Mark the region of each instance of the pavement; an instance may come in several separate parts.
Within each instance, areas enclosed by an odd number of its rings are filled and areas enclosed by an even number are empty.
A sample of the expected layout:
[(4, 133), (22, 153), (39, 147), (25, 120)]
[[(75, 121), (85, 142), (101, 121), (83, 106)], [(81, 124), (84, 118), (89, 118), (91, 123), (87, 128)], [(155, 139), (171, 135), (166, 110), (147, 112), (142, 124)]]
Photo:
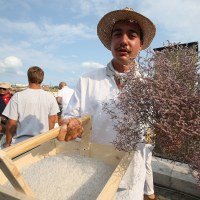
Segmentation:
[(156, 200), (200, 200), (200, 197), (196, 197), (185, 193), (170, 189), (160, 186), (156, 185), (154, 187), (156, 196)]
[(200, 188), (197, 187), (197, 179), (192, 175), (193, 171), (191, 170), (187, 164), (177, 162), (173, 162), (170, 160), (165, 159), (156, 157), (153, 157), (152, 162), (153, 173), (154, 179), (155, 194), (157, 195), (157, 200), (200, 200)]

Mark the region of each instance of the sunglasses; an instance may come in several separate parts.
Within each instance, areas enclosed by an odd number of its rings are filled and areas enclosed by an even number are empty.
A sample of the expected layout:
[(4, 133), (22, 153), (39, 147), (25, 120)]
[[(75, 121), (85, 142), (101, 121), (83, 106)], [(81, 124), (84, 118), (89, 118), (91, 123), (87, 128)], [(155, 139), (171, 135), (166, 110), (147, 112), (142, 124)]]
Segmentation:
[(0, 90), (8, 90), (5, 88), (0, 88)]

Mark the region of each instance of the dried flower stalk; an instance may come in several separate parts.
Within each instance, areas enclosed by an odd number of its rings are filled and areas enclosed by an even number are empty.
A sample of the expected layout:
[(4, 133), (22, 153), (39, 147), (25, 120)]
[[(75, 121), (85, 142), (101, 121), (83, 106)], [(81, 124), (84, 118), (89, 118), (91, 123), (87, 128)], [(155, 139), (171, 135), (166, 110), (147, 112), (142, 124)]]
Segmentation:
[[(191, 168), (197, 170), (199, 182), (200, 184), (200, 110), (200, 99), (198, 79), (198, 72), (200, 68), (199, 57), (195, 48), (169, 43), (164, 50), (157, 52), (147, 51), (146, 57), (140, 57), (138, 61), (138, 67), (132, 65), (130, 70), (127, 74), (126, 83), (121, 90), (117, 100), (113, 100), (110, 104), (104, 104), (105, 111), (109, 113), (114, 123), (114, 128), (117, 132), (117, 136), (113, 143), (118, 150), (130, 151), (134, 150), (137, 144), (143, 138), (147, 131), (147, 128), (151, 128), (152, 132), (156, 135), (155, 146), (165, 158), (169, 158), (173, 160), (177, 160), (189, 164)], [(114, 111), (113, 108), (117, 108), (118, 112)], [(139, 77), (136, 71), (139, 71)]]

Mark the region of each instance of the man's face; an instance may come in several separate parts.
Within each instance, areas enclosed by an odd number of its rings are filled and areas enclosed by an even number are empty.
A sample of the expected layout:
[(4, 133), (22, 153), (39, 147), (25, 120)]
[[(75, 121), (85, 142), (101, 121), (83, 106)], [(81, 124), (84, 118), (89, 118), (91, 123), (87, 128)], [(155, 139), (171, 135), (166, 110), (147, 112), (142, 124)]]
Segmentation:
[(135, 58), (139, 53), (142, 48), (142, 42), (140, 38), (141, 32), (141, 30), (138, 24), (133, 22), (127, 21), (119, 21), (121, 22), (117, 22), (113, 28), (113, 30), (111, 38), (111, 49), (114, 60), (115, 61), (125, 65), (129, 63), (130, 58)]

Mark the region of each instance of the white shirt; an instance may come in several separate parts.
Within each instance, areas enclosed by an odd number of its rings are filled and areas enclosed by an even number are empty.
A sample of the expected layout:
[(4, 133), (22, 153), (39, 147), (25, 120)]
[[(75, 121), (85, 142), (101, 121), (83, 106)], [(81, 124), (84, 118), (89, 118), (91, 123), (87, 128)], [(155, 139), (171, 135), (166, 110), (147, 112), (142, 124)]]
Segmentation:
[(65, 86), (60, 90), (58, 91), (57, 96), (57, 97), (61, 97), (62, 112), (64, 109), (65, 111), (67, 107), (70, 99), (74, 92), (75, 91), (67, 86)]
[(34, 136), (47, 131), (49, 130), (49, 122), (48, 117), (54, 115), (55, 115), (59, 112), (59, 108), (55, 98), (52, 94), (48, 92), (41, 89), (29, 89), (31, 88), (15, 93), (11, 99), (10, 100), (3, 112), (3, 116), (4, 115), (11, 119), (16, 120), (17, 120), (17, 128), (16, 133), (13, 138), (13, 143), (17, 143), (18, 142), (18, 138), (25, 135), (28, 136)]
[(106, 114), (103, 110), (103, 103), (109, 102), (109, 99), (112, 98), (112, 99), (116, 97), (119, 91), (114, 79), (113, 76), (108, 76), (106, 73), (106, 68), (101, 68), (94, 71), (84, 75), (79, 79), (77, 87), (71, 99), (67, 108), (64, 112), (65, 118), (72, 117), (80, 117), (86, 114), (90, 114), (92, 117), (92, 125), (93, 131), (92, 138), (92, 142), (103, 144), (109, 144), (115, 139), (116, 133), (113, 129), (112, 122), (110, 115)]
[[(112, 99), (116, 100), (117, 96), (118, 96), (119, 90), (117, 85), (112, 74), (108, 71), (106, 67), (104, 68), (100, 68), (84, 75), (79, 79), (74, 95), (72, 97), (66, 110), (64, 110), (64, 118), (75, 117), (81, 117), (87, 114), (92, 115), (92, 142), (103, 144), (109, 144), (113, 142), (116, 137), (116, 132), (113, 128), (113, 121), (110, 116), (110, 115), (105, 112), (103, 108), (105, 103), (110, 103)], [(111, 61), (108, 65), (112, 65)], [(116, 112), (116, 108), (115, 109)]]
[[(86, 114), (90, 114), (92, 117), (92, 142), (103, 144), (108, 144), (112, 143), (115, 138), (117, 133), (113, 128), (113, 122), (109, 114), (105, 113), (103, 109), (105, 103), (109, 103), (111, 99), (116, 99), (118, 95), (119, 90), (113, 76), (109, 74), (106, 68), (101, 68), (84, 75), (80, 78), (78, 82), (77, 87), (69, 103), (67, 108), (64, 112), (65, 118), (74, 117), (80, 117)], [(134, 157), (129, 166), (126, 173), (121, 182), (119, 187), (122, 188), (122, 192), (117, 192), (117, 196), (116, 199), (119, 200), (123, 199), (130, 200), (134, 199), (141, 200), (143, 199), (143, 192), (146, 173), (145, 163), (146, 157), (145, 159), (146, 150), (145, 145), (141, 143), (138, 146), (135, 152)], [(112, 63), (107, 64), (111, 65)]]

